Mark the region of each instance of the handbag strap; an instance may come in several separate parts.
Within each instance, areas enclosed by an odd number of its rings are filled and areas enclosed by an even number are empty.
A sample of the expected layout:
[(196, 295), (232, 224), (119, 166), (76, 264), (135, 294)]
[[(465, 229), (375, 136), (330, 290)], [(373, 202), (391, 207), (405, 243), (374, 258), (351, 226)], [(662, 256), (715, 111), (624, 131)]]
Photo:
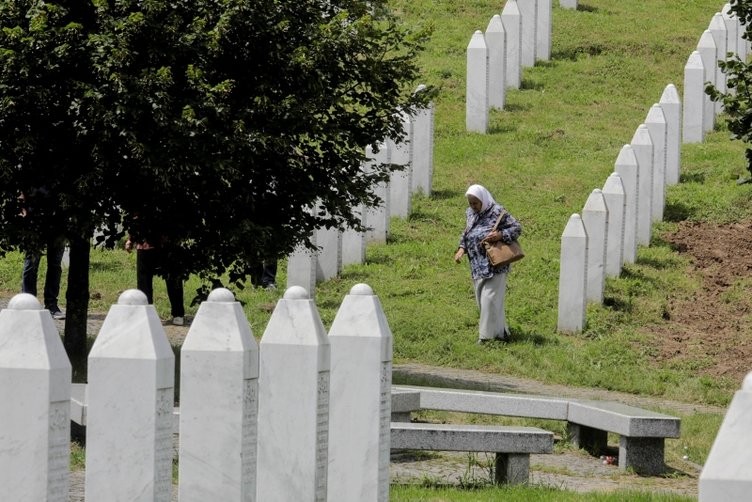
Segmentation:
[(497, 231), (499, 223), (504, 216), (504, 215), (508, 213), (506, 209), (502, 209), (498, 217), (492, 230), (493, 231)]

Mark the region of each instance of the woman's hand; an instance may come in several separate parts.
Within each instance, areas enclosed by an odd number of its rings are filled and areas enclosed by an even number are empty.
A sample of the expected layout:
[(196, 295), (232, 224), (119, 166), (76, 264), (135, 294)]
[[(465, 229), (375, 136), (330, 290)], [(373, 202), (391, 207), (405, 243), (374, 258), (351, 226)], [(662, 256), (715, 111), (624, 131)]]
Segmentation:
[(460, 263), (461, 260), (465, 253), (465, 251), (463, 248), (459, 248), (456, 252), (454, 256), (454, 260), (456, 263)]
[(501, 240), (502, 234), (501, 236), (501, 231), (491, 231), (483, 240), (483, 241), (490, 242), (492, 243)]

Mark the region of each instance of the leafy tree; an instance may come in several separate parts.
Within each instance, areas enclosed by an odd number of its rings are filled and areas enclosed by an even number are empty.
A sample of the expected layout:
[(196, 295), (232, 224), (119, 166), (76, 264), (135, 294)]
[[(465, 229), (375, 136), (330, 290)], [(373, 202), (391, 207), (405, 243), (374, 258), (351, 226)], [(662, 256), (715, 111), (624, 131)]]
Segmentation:
[[(711, 84), (707, 85), (705, 91), (713, 100), (722, 102), (728, 117), (727, 126), (733, 137), (747, 144), (752, 144), (752, 65), (746, 61), (740, 60), (738, 56), (729, 53), (727, 58), (720, 60), (718, 64), (727, 77), (727, 92), (721, 92)], [(745, 28), (744, 39), (749, 40), (752, 35), (752, 0), (730, 0), (730, 12), (743, 22)], [(747, 160), (747, 169), (752, 175), (752, 147), (748, 147), (745, 151), (745, 156)]]
[[(241, 286), (250, 268), (261, 259), (282, 257), (301, 243), (311, 247), (310, 237), (316, 227), (360, 226), (352, 210), (359, 204), (378, 203), (371, 187), (386, 178), (395, 166), (385, 165), (363, 171), (364, 147), (386, 137), (403, 138), (399, 113), (425, 105), (434, 91), (412, 94), (419, 73), (416, 61), (428, 32), (410, 30), (386, 9), (385, 0), (122, 0), (60, 1), (20, 0), (0, 3), (0, 215), (6, 224), (0, 230), (0, 249), (40, 250), (46, 237), (61, 233), (72, 242), (65, 341), (70, 353), (85, 354), (85, 321), (88, 302), (88, 243), (95, 229), (101, 229), (100, 243), (112, 247), (126, 232), (166, 246), (172, 271), (198, 274), (210, 283), (227, 272), (232, 283)], [(18, 216), (17, 195), (41, 188), (46, 195), (37, 199), (33, 216)]]

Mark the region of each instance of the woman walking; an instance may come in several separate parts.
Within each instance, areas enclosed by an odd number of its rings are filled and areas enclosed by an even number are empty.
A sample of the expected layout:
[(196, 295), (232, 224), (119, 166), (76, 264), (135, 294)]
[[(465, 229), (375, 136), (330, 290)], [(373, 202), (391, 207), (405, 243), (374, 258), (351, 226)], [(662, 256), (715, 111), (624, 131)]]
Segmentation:
[[(501, 240), (507, 244), (518, 238), (522, 231), (520, 223), (500, 205), (494, 199), (490, 192), (483, 186), (475, 184), (467, 188), (466, 195), (469, 206), (466, 210), (466, 227), (459, 240), (459, 245), (453, 259), (458, 264), (466, 253), (469, 259), (471, 276), (474, 286), (476, 302), (480, 310), (479, 333), (479, 344), (495, 339), (507, 340), (509, 333), (505, 316), (505, 307), (506, 277), (511, 265), (501, 265), (494, 268), (489, 262), (483, 245), (483, 241), (494, 242)], [(492, 231), (500, 214), (501, 216), (497, 230)]]

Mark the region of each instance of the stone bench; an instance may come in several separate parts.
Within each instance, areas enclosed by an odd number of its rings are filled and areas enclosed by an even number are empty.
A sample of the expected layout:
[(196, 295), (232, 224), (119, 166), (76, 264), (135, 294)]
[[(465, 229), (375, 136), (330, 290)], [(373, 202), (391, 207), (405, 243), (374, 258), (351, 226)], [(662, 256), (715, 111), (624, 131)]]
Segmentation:
[(573, 443), (594, 455), (600, 455), (607, 444), (607, 433), (611, 432), (619, 435), (619, 468), (624, 470), (629, 468), (640, 474), (655, 475), (665, 471), (664, 456), (664, 438), (678, 438), (680, 434), (680, 419), (662, 414), (614, 402), (581, 400), (542, 396), (408, 386), (395, 386), (395, 390), (420, 392), (420, 407), (413, 410), (423, 409), (544, 419), (563, 420), (567, 422), (567, 430)]
[(569, 405), (567, 430), (571, 441), (576, 445), (596, 455), (605, 449), (607, 442), (607, 431), (619, 434), (619, 466), (623, 469), (630, 468), (640, 474), (653, 475), (665, 472), (664, 453), (665, 438), (680, 438), (680, 419), (616, 402), (600, 401), (572, 400)]
[(487, 452), (495, 452), (495, 484), (519, 484), (528, 482), (529, 476), (530, 454), (552, 453), (554, 440), (553, 433), (535, 427), (515, 427), (480, 425), (437, 424), (423, 423), (391, 422), (391, 449), (400, 449), (446, 451)]

